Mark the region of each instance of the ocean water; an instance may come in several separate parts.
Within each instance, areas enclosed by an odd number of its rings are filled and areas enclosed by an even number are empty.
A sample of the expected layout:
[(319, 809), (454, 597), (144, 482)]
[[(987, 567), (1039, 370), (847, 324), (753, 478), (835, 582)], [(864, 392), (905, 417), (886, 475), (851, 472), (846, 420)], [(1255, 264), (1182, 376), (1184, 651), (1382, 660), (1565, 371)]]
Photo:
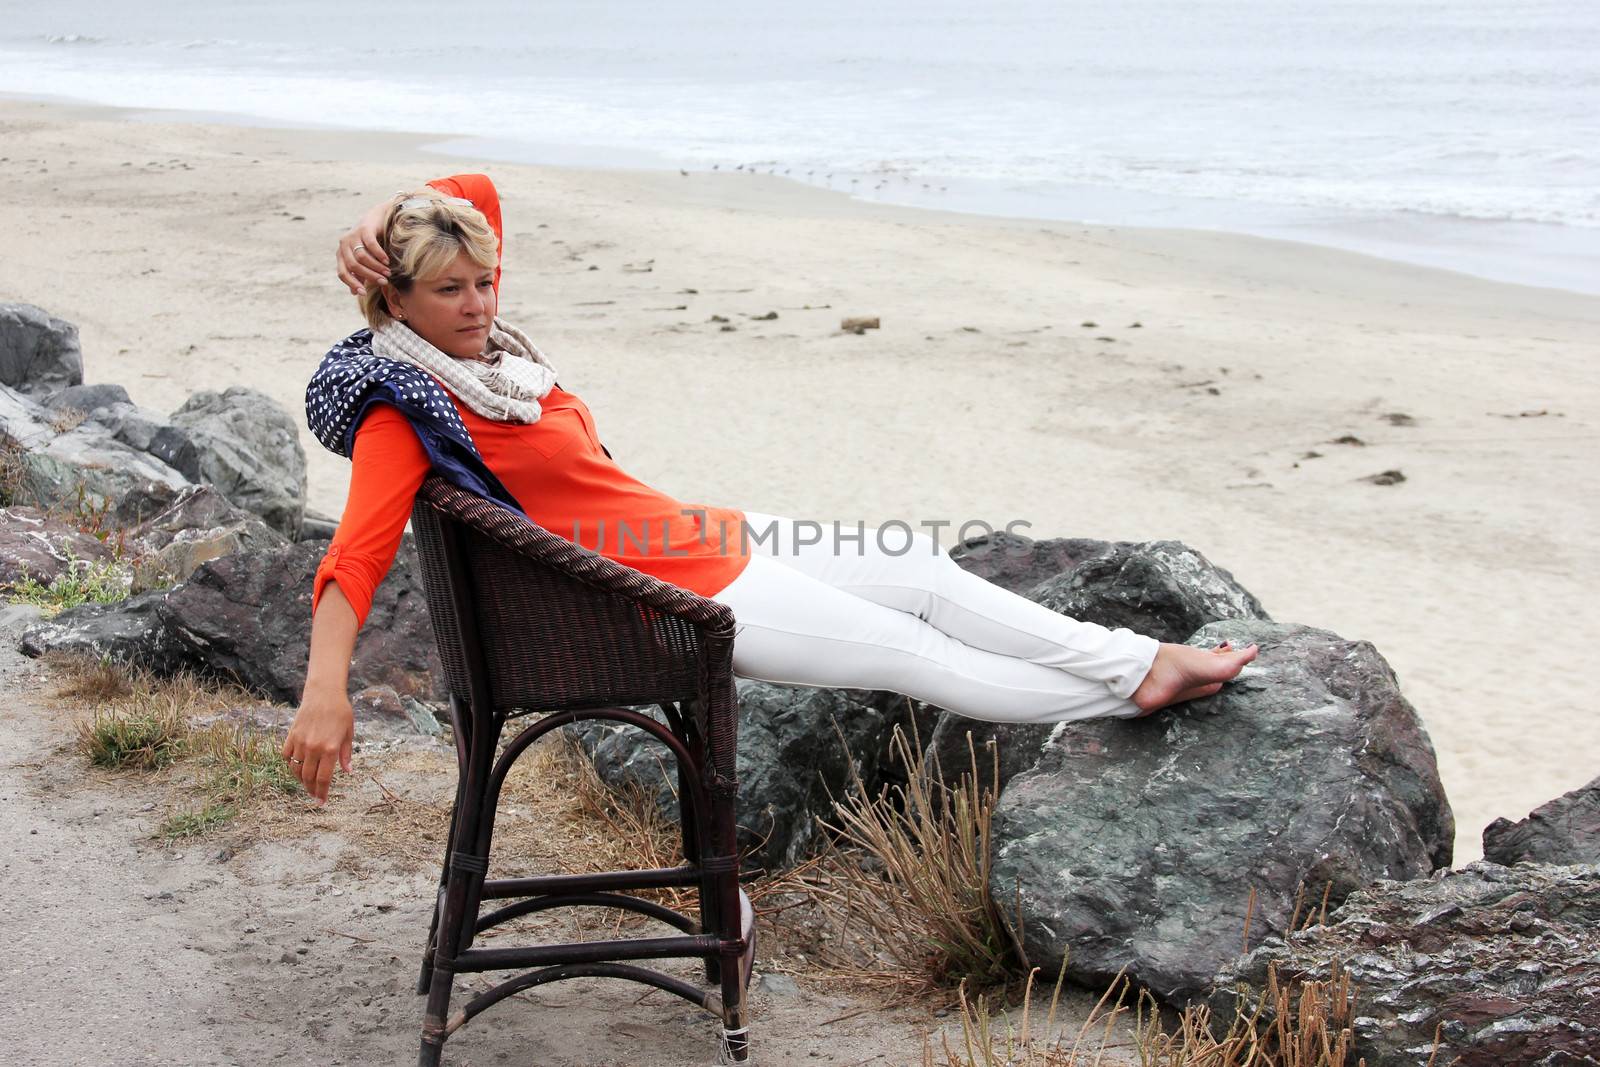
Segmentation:
[(1095, 4), (1045, 0), (744, 1), (484, 0), (458, 7), (415, 0), (278, 0), (0, 3), (0, 92), (253, 117), (271, 122), (439, 132), (443, 149), (524, 161), (771, 172), (871, 199), (933, 207), (1115, 224), (1211, 227), (1316, 241), (1516, 281), (1600, 292), (1600, 4), (1589, 0), (1128, 0)]

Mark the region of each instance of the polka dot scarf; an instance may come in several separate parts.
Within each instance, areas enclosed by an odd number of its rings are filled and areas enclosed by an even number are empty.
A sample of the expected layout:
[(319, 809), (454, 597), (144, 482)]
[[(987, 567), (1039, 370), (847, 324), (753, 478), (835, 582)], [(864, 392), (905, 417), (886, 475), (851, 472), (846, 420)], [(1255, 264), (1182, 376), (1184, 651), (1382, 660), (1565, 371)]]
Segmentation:
[(409, 419), (430, 459), (433, 470), (464, 490), (491, 500), (521, 514), (522, 506), (486, 465), (440, 380), (412, 364), (374, 354), (372, 331), (363, 329), (335, 344), (325, 356), (306, 388), (305, 407), (308, 427), (325, 448), (347, 458), (352, 457), (357, 429), (372, 405), (386, 402)]

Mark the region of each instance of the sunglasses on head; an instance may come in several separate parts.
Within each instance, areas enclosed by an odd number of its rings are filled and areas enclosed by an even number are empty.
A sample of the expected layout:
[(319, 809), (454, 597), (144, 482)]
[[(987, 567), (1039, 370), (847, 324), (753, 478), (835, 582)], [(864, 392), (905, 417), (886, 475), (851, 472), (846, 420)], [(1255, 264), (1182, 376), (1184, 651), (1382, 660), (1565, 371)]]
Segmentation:
[(418, 196), (401, 201), (396, 208), (396, 212), (440, 203), (471, 207), (474, 206), (471, 200), (458, 197), (447, 197), (437, 198), (422, 196)]

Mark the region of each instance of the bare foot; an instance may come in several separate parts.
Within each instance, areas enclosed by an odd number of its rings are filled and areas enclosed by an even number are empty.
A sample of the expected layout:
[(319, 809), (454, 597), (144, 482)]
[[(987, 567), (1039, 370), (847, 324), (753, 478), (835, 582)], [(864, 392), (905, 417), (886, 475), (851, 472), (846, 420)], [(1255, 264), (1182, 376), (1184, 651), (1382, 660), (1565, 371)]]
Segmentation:
[(1216, 647), (1207, 651), (1186, 645), (1166, 643), (1161, 644), (1151, 668), (1132, 697), (1133, 702), (1142, 709), (1140, 717), (1176, 703), (1214, 694), (1260, 653), (1255, 643), (1235, 651), (1227, 641)]

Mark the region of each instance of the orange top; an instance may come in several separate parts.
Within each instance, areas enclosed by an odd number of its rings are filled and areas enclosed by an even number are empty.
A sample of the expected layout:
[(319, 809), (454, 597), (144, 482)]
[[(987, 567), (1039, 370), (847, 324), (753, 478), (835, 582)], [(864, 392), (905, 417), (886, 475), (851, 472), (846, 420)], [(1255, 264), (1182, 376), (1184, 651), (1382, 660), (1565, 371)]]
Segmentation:
[[(588, 407), (575, 395), (555, 386), (540, 402), (543, 415), (533, 424), (499, 422), (480, 416), (451, 395), (463, 422), (486, 463), (536, 523), (606, 557), (703, 596), (715, 596), (742, 572), (748, 561), (740, 531), (744, 515), (738, 510), (683, 503), (627, 475), (602, 449)], [(408, 520), (413, 500), (429, 470), (429, 460), (408, 419), (391, 405), (377, 404), (363, 420), (354, 438), (352, 479), (344, 515), (315, 576), (313, 614), (328, 581), (335, 581), (364, 624), (375, 590), (392, 563)], [(499, 236), (502, 222), (492, 183), (479, 174), (429, 183), (442, 191), (474, 200)]]

